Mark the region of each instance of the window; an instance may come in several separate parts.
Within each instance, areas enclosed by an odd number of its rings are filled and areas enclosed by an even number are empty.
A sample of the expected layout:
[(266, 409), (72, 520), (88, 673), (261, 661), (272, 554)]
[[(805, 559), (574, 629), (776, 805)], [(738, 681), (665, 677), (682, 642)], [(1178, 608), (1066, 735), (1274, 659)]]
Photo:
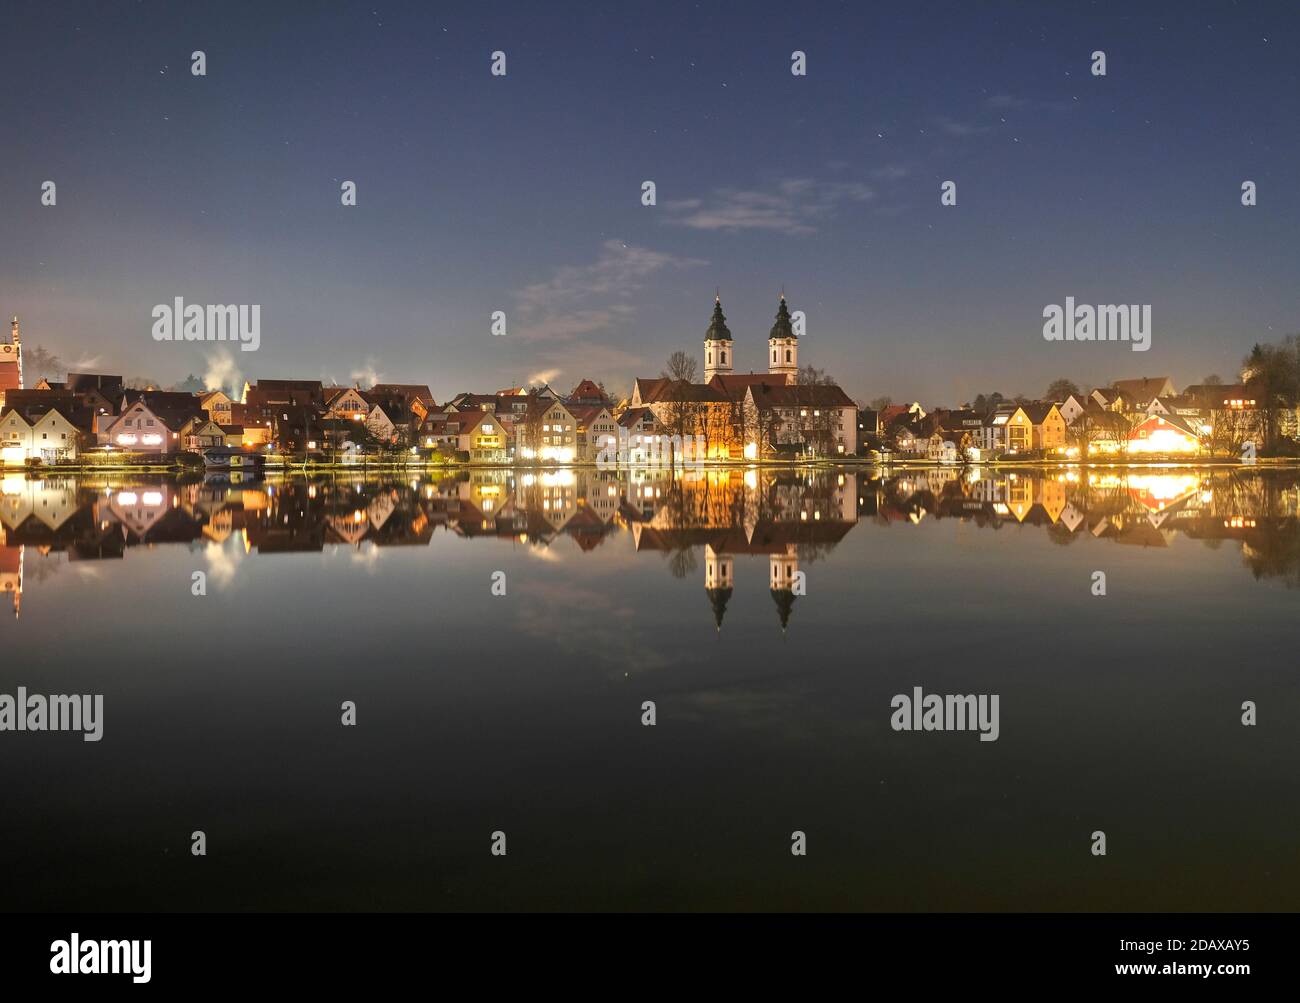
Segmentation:
[(792, 353), (788, 348), (785, 353), (785, 359), (786, 363), (791, 363), (791, 357)]

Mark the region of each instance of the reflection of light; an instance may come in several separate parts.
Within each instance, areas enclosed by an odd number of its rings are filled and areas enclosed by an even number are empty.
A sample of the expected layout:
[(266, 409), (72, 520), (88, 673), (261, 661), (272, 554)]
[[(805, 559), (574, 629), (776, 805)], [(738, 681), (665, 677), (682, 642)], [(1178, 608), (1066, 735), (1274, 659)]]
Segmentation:
[(756, 489), (758, 481), (756, 471), (751, 469), (744, 472), (744, 483), (746, 488), (752, 490)]
[(550, 471), (546, 472), (541, 475), (541, 482), (543, 486), (550, 487), (564, 487), (573, 486), (576, 482), (574, 471)]

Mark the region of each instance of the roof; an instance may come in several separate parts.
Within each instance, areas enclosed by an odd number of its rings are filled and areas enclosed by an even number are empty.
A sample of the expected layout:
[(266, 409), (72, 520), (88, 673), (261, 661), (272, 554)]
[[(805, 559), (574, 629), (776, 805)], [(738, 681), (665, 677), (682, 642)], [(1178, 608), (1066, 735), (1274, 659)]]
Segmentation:
[(570, 393), (568, 399), (575, 401), (585, 401), (607, 403), (611, 403), (607, 394), (595, 383), (589, 379), (582, 379), (573, 389)]
[(596, 419), (601, 412), (609, 413), (610, 409), (608, 405), (602, 404), (569, 404), (565, 406), (580, 425), (585, 425)]
[(1163, 392), (1167, 386), (1172, 390), (1172, 384), (1168, 377), (1144, 378), (1135, 379), (1117, 380), (1113, 383), (1114, 389), (1126, 396), (1144, 403)]
[(380, 395), (399, 396), (420, 401), (431, 406), (435, 403), (433, 395), (427, 385), (419, 385), (384, 383), (372, 385), (370, 393)]
[(84, 392), (92, 390), (123, 390), (123, 377), (116, 375), (97, 374), (87, 373), (68, 373), (65, 382), (67, 388), (79, 392)]
[(1175, 427), (1186, 434), (1199, 439), (1200, 433), (1197, 427), (1186, 417), (1175, 414), (1168, 415), (1149, 415), (1134, 426), (1134, 431), (1146, 425), (1153, 423)]
[(711, 378), (708, 384), (720, 390), (732, 399), (738, 400), (744, 397), (747, 390), (750, 386), (763, 384), (784, 385), (787, 381), (785, 374), (772, 374), (766, 373), (760, 374), (750, 373), (748, 374), (718, 374)]
[(731, 399), (720, 390), (708, 384), (698, 384), (683, 380), (663, 380), (655, 387), (650, 398), (642, 397), (643, 403), (724, 403)]
[(769, 340), (781, 338), (787, 339), (796, 338), (793, 330), (791, 316), (783, 293), (780, 299), (775, 321), (769, 335)]
[(715, 303), (709, 326), (706, 331), (705, 341), (731, 341), (732, 337), (720, 305), (720, 297), (715, 297)]
[(647, 407), (641, 407), (629, 408), (623, 411), (616, 419), (617, 423), (622, 427), (629, 428), (647, 418), (653, 423), (655, 419), (652, 411)]
[(1056, 406), (1054, 402), (1033, 401), (1020, 405), (1020, 409), (1024, 412), (1034, 426), (1041, 425)]
[(804, 405), (820, 407), (856, 407), (855, 402), (836, 384), (788, 385), (756, 384), (750, 386), (750, 391), (756, 403), (762, 406), (795, 406)]

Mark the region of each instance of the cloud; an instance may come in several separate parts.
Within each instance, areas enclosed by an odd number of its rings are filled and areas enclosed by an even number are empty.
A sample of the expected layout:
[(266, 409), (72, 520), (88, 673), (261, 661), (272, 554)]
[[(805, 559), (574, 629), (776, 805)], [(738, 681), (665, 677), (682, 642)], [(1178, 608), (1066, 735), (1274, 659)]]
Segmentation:
[(939, 129), (950, 136), (963, 138), (984, 133), (990, 130), (990, 126), (954, 120), (946, 117), (940, 117), (935, 121)]
[(670, 223), (698, 230), (729, 232), (768, 230), (800, 234), (812, 233), (845, 204), (869, 202), (876, 194), (869, 186), (859, 182), (831, 182), (808, 178), (784, 179), (769, 189), (717, 188), (708, 199), (695, 198), (665, 201), (663, 205)]
[(84, 354), (69, 367), (69, 371), (74, 372), (92, 372), (98, 369), (102, 361), (102, 355), (89, 356)]
[(550, 279), (523, 287), (514, 296), (518, 319), (513, 334), (522, 341), (571, 341), (582, 335), (609, 331), (634, 316), (635, 308), (628, 300), (654, 276), (667, 270), (685, 268), (706, 264), (703, 260), (682, 257), (633, 245), (615, 239), (604, 242), (595, 261), (587, 265), (559, 267)]

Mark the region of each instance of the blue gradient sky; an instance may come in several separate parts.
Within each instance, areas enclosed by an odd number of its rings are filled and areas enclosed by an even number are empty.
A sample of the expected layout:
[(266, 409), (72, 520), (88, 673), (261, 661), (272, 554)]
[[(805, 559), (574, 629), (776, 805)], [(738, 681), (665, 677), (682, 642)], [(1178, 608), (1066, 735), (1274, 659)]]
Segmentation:
[[(659, 4), (165, 4), (7, 4), (0, 16), (6, 82), (0, 90), (0, 311), (23, 316), (25, 339), (85, 367), (170, 381), (209, 369), (211, 346), (153, 343), (149, 310), (180, 295), (193, 302), (262, 304), (262, 350), (233, 357), (242, 375), (429, 383), (440, 400), (462, 389), (493, 390), (545, 375), (563, 390), (587, 375), (624, 390), (635, 375), (656, 375), (675, 348), (699, 352), (715, 286), (721, 288), (741, 370), (764, 368), (766, 336), (781, 286), (810, 324), (801, 359), (827, 369), (855, 396), (957, 403), (983, 391), (1040, 394), (1057, 375), (1088, 385), (1126, 376), (1171, 375), (1180, 386), (1215, 371), (1230, 378), (1249, 345), (1300, 330), (1300, 11), (1286, 3), (1046, 4), (663, 3)], [(1043, 342), (1042, 308), (1070, 294), (1082, 302), (1153, 304), (1154, 348)], [(500, 308), (511, 320), (507, 338), (491, 337), (488, 316)], [(358, 182), (358, 207), (339, 206), (341, 180)], [(959, 206), (940, 207), (939, 184), (957, 181)], [(1239, 205), (1242, 180), (1259, 183), (1259, 206)], [(58, 207), (39, 206), (40, 183), (58, 182)], [(790, 75), (791, 50), (808, 52), (808, 77)], [(642, 180), (657, 181), (659, 206), (640, 206)], [(1089, 75), (1092, 50), (1107, 51), (1108, 76)], [(508, 53), (507, 77), (489, 75), (492, 50)], [(208, 76), (189, 74), (191, 50), (207, 52)]]

